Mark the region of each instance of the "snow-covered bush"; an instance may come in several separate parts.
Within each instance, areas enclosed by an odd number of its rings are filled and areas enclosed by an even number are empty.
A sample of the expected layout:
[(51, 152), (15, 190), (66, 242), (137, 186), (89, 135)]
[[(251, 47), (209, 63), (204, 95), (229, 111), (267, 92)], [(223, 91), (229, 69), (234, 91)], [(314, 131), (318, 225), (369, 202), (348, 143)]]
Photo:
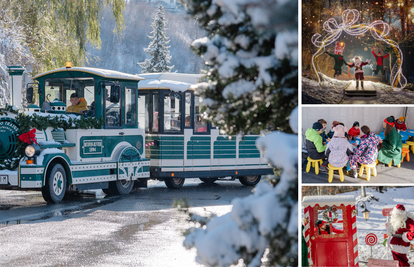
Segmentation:
[[(252, 194), (244, 198), (237, 198), (232, 201), (232, 212), (219, 217), (203, 217), (198, 215), (190, 214), (190, 221), (198, 222), (198, 227), (194, 227), (188, 230), (184, 243), (185, 248), (197, 248), (197, 254), (196, 261), (207, 266), (225, 267), (235, 264), (241, 259), (250, 267), (260, 266), (264, 263), (270, 266), (280, 265), (285, 266), (297, 266), (298, 245), (297, 241), (298, 229), (298, 182), (297, 178), (298, 146), (298, 140), (297, 135), (280, 132), (273, 132), (257, 139), (256, 144), (257, 148), (263, 152), (268, 162), (273, 166), (282, 169), (280, 178), (275, 188), (265, 181), (259, 183)], [(295, 133), (298, 129), (298, 112), (297, 107), (290, 116), (291, 128)]]

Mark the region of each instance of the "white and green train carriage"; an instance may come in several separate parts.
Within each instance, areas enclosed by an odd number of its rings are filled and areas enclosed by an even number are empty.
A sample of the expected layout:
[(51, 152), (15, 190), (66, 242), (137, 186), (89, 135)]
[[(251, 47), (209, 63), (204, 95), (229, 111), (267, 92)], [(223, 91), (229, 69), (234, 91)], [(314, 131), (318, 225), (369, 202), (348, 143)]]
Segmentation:
[[(50, 122), (50, 126), (36, 132), (34, 137), (20, 151), (18, 135), (20, 127), (21, 116), (11, 112), (3, 113), (0, 118), (0, 186), (23, 189), (41, 189), (44, 199), (48, 202), (60, 202), (68, 191), (95, 189), (101, 189), (108, 194), (127, 194), (136, 186), (146, 186), (148, 179), (163, 180), (169, 188), (181, 188), (185, 178), (199, 178), (206, 182), (213, 182), (219, 178), (230, 177), (246, 185), (255, 185), (260, 179), (261, 175), (273, 172), (254, 145), (258, 136), (231, 137), (220, 135), (219, 131), (204, 121), (200, 115), (201, 98), (195, 95), (189, 86), (197, 81), (199, 75), (177, 73), (133, 75), (108, 70), (67, 66), (67, 67), (43, 73), (35, 77), (38, 89), (34, 102), (39, 105), (29, 105), (25, 114), (33, 121), (38, 121), (38, 125)], [(9, 72), (12, 76), (12, 103), (18, 107), (21, 102), (21, 76), (24, 70), (20, 67), (10, 67)], [(73, 128), (67, 126), (68, 122), (72, 123), (71, 118), (80, 123), (90, 122), (94, 119), (103, 122), (95, 129), (91, 127)], [(71, 97), (75, 92), (83, 106), (82, 110), (71, 108)], [(28, 89), (27, 99), (32, 99), (32, 90)], [(59, 122), (66, 127), (58, 128)], [(81, 113), (66, 112), (73, 110)], [(11, 164), (18, 159), (17, 164)]]

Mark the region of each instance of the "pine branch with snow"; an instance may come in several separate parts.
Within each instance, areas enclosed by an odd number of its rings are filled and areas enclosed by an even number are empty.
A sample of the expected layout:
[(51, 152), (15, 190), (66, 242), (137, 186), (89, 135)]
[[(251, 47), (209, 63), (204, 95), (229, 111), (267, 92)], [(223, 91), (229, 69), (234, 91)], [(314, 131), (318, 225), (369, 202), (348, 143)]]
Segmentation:
[(145, 61), (137, 64), (141, 67), (141, 73), (169, 72), (175, 67), (173, 66), (168, 66), (170, 63), (171, 57), (168, 44), (170, 43), (169, 38), (165, 35), (167, 30), (166, 26), (167, 22), (165, 18), (164, 13), (163, 6), (159, 4), (157, 12), (153, 20), (152, 26), (151, 36), (148, 37), (152, 40), (146, 49), (145, 47), (144, 50), (151, 58), (149, 59), (145, 59)]
[[(187, 249), (196, 248), (197, 252), (196, 262), (209, 266), (225, 267), (237, 264), (241, 258), (248, 267), (256, 267), (264, 265), (271, 266), (298, 266), (298, 242), (297, 238), (298, 232), (298, 180), (297, 162), (298, 140), (297, 135), (280, 132), (273, 132), (257, 139), (256, 146), (264, 154), (267, 160), (273, 167), (282, 169), (280, 178), (275, 187), (265, 181), (260, 182), (256, 187), (252, 195), (244, 198), (237, 198), (232, 201), (233, 206), (231, 212), (219, 217), (202, 217), (191, 214), (189, 220), (198, 224), (187, 231), (184, 245)], [(290, 116), (290, 124), (293, 132), (298, 132), (298, 112), (297, 107)]]
[(204, 104), (207, 108), (205, 114), (206, 118), (214, 123), (229, 134), (233, 134), (253, 132), (258, 133), (262, 130), (273, 130), (290, 131), (288, 123), (288, 117), (293, 108), (297, 106), (298, 80), (298, 60), (297, 1), (268, 0), (230, 1), (214, 1), (188, 0), (188, 6), (191, 14), (197, 16), (199, 23), (207, 32), (209, 37), (202, 38), (194, 41), (192, 45), (196, 53), (200, 55), (209, 67), (207, 77), (208, 81), (196, 86), (196, 91), (205, 98)]

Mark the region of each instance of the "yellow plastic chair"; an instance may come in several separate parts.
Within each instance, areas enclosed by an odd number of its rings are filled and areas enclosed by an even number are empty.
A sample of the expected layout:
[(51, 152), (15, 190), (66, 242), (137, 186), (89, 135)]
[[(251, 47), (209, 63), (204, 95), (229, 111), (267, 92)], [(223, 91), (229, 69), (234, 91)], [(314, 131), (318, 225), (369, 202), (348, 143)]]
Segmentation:
[(407, 148), (403, 148), (402, 151), (402, 159), (401, 164), (404, 160), (405, 155), (406, 157), (407, 162), (411, 161), (410, 160), (409, 153), (409, 149)]
[(406, 145), (409, 145), (410, 149), (411, 147), (411, 152), (414, 153), (414, 141), (406, 141)]
[(344, 180), (344, 178), (343, 167), (335, 167), (330, 164), (328, 164), (329, 172), (329, 177), (328, 182), (331, 183), (333, 179), (333, 174), (334, 170), (338, 170), (340, 178), (340, 181), (343, 182)]
[(315, 174), (319, 175), (319, 164), (322, 164), (323, 162), (323, 160), (321, 159), (316, 159), (318, 160), (312, 159), (309, 157), (307, 159), (308, 163), (307, 164), (306, 170), (307, 174), (310, 170), (311, 166), (315, 169)]
[[(392, 165), (393, 159), (388, 165), (388, 167), (391, 167)], [(401, 164), (400, 162), (397, 166), (399, 169), (401, 165)]]
[(361, 167), (359, 172), (359, 176), (362, 176), (364, 172), (364, 168), (365, 168), (366, 176), (366, 180), (368, 181), (370, 180), (371, 172), (372, 169), (372, 176), (376, 177), (377, 175), (376, 167), (376, 163), (371, 163), (373, 164), (361, 164)]

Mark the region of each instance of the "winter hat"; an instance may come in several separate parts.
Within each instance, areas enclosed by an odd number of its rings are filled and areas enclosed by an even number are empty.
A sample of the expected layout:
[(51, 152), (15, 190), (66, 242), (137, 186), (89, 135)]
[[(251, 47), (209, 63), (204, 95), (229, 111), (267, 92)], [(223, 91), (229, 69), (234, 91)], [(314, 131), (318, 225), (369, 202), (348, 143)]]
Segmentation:
[(318, 131), (323, 129), (323, 125), (319, 122), (315, 122), (312, 127), (314, 130)]
[(391, 126), (394, 126), (394, 120), (395, 122), (394, 118), (390, 117), (387, 117), (384, 121), (385, 123)]
[(348, 131), (347, 128), (341, 125), (338, 125), (333, 128), (334, 132), (334, 137), (343, 137), (341, 138), (345, 137), (345, 133)]
[(406, 214), (406, 211), (404, 205), (400, 204), (397, 204), (396, 208), (395, 206), (394, 209), (392, 211), (392, 215), (394, 215), (401, 216)]
[(315, 226), (319, 228), (321, 224), (325, 223), (321, 220), (317, 220), (319, 221), (316, 221)]
[(406, 117), (402, 116), (401, 117), (400, 116), (398, 120), (402, 121), (403, 122), (404, 121)]
[(360, 122), (356, 121), (353, 123), (353, 127), (358, 126), (359, 128), (359, 123)]
[(333, 121), (332, 124), (334, 126), (338, 125), (340, 123), (337, 121)]

